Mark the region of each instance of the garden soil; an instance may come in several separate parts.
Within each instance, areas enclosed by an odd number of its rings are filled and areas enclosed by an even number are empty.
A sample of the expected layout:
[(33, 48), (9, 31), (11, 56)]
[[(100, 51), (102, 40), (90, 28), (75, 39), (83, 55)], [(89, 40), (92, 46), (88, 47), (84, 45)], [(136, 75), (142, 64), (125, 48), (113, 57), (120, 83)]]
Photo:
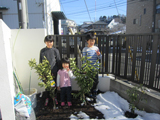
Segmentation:
[[(77, 114), (81, 111), (87, 114), (90, 118), (91, 119), (104, 119), (103, 114), (94, 108), (95, 107), (91, 105), (93, 105), (95, 101), (88, 102), (86, 106), (82, 106), (81, 104), (82, 102), (78, 99), (80, 98), (74, 98), (72, 95), (72, 106), (70, 107), (67, 106), (67, 104), (63, 107), (60, 106), (60, 93), (58, 93), (57, 96), (58, 101), (58, 105), (55, 106), (58, 108), (54, 109), (53, 108), (53, 102), (50, 98), (47, 108), (45, 105), (44, 107), (45, 100), (44, 96), (46, 95), (42, 95), (42, 97), (38, 97), (41, 95), (39, 94), (37, 94), (37, 105), (35, 109), (34, 109), (36, 117), (36, 120), (64, 120), (62, 119), (67, 120), (69, 120), (71, 115), (72, 114), (76, 116), (77, 116)], [(80, 118), (78, 119), (82, 119), (84, 118)], [(74, 93), (76, 93), (75, 91)]]

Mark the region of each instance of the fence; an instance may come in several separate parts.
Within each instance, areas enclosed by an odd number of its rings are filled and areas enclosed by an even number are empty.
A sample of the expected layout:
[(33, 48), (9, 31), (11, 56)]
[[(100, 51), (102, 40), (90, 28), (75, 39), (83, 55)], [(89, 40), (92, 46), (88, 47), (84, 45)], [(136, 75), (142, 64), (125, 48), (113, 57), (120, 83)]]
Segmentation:
[[(117, 76), (124, 78), (137, 83), (142, 84), (150, 88), (160, 91), (160, 52), (159, 54), (160, 48), (160, 39), (159, 41), (160, 34), (137, 34), (133, 35), (108, 35), (110, 36), (104, 35), (97, 35), (97, 38), (94, 45), (98, 46), (102, 54), (101, 65), (100, 73), (104, 75), (105, 74), (111, 73), (116, 75)], [(81, 66), (81, 62), (80, 59), (82, 55), (81, 52), (83, 47), (87, 46), (87, 44), (85, 40), (85, 35), (55, 35), (56, 43), (55, 43), (60, 52), (61, 58), (66, 56), (71, 58), (75, 57), (77, 62), (77, 65)]]

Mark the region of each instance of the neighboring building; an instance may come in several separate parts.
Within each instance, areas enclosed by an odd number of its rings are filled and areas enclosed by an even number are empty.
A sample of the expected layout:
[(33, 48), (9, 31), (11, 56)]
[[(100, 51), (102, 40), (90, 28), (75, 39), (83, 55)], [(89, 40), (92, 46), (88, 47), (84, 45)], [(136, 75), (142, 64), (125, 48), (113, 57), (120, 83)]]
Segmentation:
[(121, 34), (122, 34), (126, 32), (126, 25), (124, 24), (122, 24), (122, 22), (120, 18), (116, 18), (112, 19), (112, 21), (107, 25), (109, 26), (107, 26), (109, 30), (109, 34), (118, 34), (116, 33)]
[(102, 35), (107, 34), (107, 30), (106, 26), (107, 28), (107, 23), (102, 21), (96, 21), (98, 22), (94, 22), (92, 25), (88, 26), (89, 31), (93, 31), (96, 32), (97, 35)]
[(101, 35), (106, 34), (107, 30), (106, 32), (107, 28), (106, 30), (107, 23), (102, 21), (98, 21), (96, 22), (92, 23), (94, 22), (84, 23), (83, 22), (83, 26), (82, 24), (80, 30), (83, 31), (84, 31), (84, 33), (91, 31), (97, 32), (96, 33), (97, 35)]
[(119, 18), (116, 18), (112, 19), (112, 21), (108, 24), (108, 28), (112, 29), (113, 27), (114, 29), (114, 25), (115, 26), (122, 23), (121, 19)]
[(63, 31), (63, 35), (71, 35), (72, 34), (69, 29), (72, 29), (70, 30), (74, 33), (73, 34), (77, 33), (77, 27), (76, 23), (72, 20), (66, 19), (67, 20), (62, 20), (61, 23), (61, 27)]
[[(8, 27), (12, 29), (16, 29), (20, 28), (20, 26), (25, 29), (33, 29), (42, 28), (46, 28), (47, 32), (47, 34), (59, 34), (61, 30), (61, 23), (60, 19), (66, 19), (65, 15), (60, 10), (60, 4), (59, 0), (36, 0), (1, 0), (0, 3), (0, 18), (6, 23)], [(24, 27), (25, 26), (27, 27)]]
[(127, 10), (126, 27), (126, 32), (127, 34), (142, 33), (153, 33), (160, 32), (160, 0), (127, 0)]
[(88, 30), (89, 32), (88, 27), (94, 23), (92, 22), (82, 22), (84, 23), (80, 26), (79, 27), (79, 32), (84, 33), (88, 32)]

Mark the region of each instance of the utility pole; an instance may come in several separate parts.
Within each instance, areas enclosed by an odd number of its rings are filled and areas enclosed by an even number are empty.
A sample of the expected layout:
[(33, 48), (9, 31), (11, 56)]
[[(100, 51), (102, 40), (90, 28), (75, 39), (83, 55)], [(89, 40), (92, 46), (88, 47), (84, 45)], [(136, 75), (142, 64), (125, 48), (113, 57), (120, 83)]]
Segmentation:
[(155, 31), (155, 25), (156, 13), (156, 0), (153, 0), (153, 12), (152, 25), (152, 33), (156, 32)]
[(27, 13), (28, 15), (27, 10), (27, 4), (26, 0), (17, 0), (18, 16), (19, 22), (19, 28), (26, 29), (27, 29), (28, 21), (28, 17)]

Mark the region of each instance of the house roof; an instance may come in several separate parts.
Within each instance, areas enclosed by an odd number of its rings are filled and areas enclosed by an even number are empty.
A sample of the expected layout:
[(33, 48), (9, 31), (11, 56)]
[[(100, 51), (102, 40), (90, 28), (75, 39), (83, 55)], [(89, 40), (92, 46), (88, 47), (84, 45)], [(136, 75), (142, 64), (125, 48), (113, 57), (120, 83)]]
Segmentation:
[(94, 22), (93, 24), (108, 24), (106, 22), (100, 21), (96, 21), (98, 22)]
[(68, 19), (66, 17), (62, 11), (53, 11), (52, 13), (51, 11), (53, 19), (59, 20), (60, 19)]

